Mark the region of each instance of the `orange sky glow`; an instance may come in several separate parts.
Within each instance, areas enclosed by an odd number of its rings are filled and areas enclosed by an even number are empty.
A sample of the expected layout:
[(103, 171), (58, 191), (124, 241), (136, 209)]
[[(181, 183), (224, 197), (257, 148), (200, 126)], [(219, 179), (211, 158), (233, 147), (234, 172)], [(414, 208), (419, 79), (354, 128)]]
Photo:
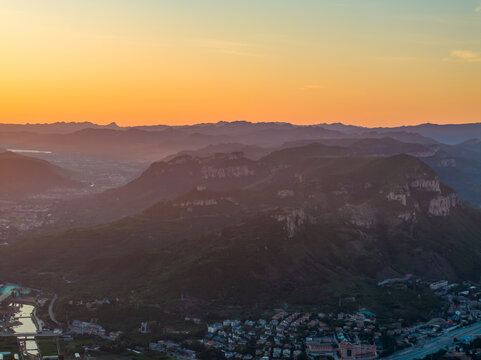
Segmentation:
[(0, 123), (38, 123), (62, 121), (90, 121), (103, 124), (115, 121), (120, 125), (177, 124), (241, 120), (254, 121), (280, 121), (303, 124), (340, 122), (368, 126), (392, 126), (423, 123), (464, 123), (481, 121), (481, 8), (476, 1), (423, 0), (417, 1), (366, 0), (238, 1), (134, 1), (0, 0)]

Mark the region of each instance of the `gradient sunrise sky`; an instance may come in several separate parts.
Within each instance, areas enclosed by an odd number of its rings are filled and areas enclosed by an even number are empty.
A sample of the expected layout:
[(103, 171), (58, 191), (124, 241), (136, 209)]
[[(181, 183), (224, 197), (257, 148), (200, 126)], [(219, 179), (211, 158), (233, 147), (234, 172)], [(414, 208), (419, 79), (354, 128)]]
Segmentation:
[(70, 121), (116, 122), (122, 125), (153, 124), (183, 124), (237, 120), (260, 121), (283, 121), (301, 124), (329, 122), (340, 122), (370, 126), (391, 126), (426, 122), (445, 123), (481, 122), (481, 1), (469, 0), (89, 0), (0, 0), (0, 121), (12, 123)]

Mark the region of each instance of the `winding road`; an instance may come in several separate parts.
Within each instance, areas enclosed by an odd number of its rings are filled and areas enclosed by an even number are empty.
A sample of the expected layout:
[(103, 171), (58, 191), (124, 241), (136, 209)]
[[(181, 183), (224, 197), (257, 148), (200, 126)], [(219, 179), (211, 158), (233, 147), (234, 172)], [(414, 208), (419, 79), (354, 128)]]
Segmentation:
[(53, 309), (55, 302), (56, 301), (58, 297), (56, 293), (49, 304), (48, 313), (49, 311), (49, 316), (52, 322), (53, 322), (57, 325), (61, 325), (61, 323), (56, 320), (55, 315)]

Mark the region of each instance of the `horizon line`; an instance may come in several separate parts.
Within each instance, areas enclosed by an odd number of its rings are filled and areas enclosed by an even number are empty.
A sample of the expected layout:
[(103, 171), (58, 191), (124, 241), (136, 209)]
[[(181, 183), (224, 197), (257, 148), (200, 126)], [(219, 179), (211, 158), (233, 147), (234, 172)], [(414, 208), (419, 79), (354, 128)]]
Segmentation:
[(160, 126), (171, 127), (191, 127), (201, 125), (212, 125), (224, 123), (232, 124), (237, 123), (260, 124), (279, 124), (290, 125), (300, 127), (317, 126), (328, 125), (326, 126), (338, 125), (370, 129), (383, 129), (413, 127), (425, 125), (448, 126), (471, 125), (481, 124), (481, 121), (477, 122), (463, 123), (440, 123), (426, 122), (407, 125), (379, 126), (371, 126), (350, 124), (341, 122), (301, 124), (279, 121), (259, 121), (237, 120), (228, 121), (224, 120), (220, 120), (216, 122), (204, 122), (189, 124), (183, 124), (169, 125), (160, 123), (156, 124), (126, 125), (118, 125), (115, 121), (108, 123), (98, 123), (90, 121), (61, 121), (38, 123), (32, 123), (28, 122), (24, 123), (15, 123), (1, 122), (0, 126), (5, 125), (30, 126), (44, 126), (60, 124), (89, 124), (102, 127), (114, 126), (120, 128), (158, 127)]

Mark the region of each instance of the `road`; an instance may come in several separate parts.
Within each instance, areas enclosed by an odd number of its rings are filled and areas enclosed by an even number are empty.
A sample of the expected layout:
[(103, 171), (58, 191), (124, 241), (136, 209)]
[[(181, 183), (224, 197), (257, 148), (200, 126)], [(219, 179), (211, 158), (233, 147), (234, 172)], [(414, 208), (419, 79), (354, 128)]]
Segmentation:
[(50, 302), (48, 310), (51, 321), (58, 325), (60, 325), (60, 322), (57, 321), (55, 317), (54, 311), (53, 310), (54, 304), (58, 297), (56, 293)]
[(435, 338), (425, 343), (411, 347), (395, 353), (382, 359), (389, 360), (406, 360), (421, 359), (442, 349), (452, 343), (454, 338), (461, 338), (476, 335), (481, 333), (481, 322), (455, 330)]

